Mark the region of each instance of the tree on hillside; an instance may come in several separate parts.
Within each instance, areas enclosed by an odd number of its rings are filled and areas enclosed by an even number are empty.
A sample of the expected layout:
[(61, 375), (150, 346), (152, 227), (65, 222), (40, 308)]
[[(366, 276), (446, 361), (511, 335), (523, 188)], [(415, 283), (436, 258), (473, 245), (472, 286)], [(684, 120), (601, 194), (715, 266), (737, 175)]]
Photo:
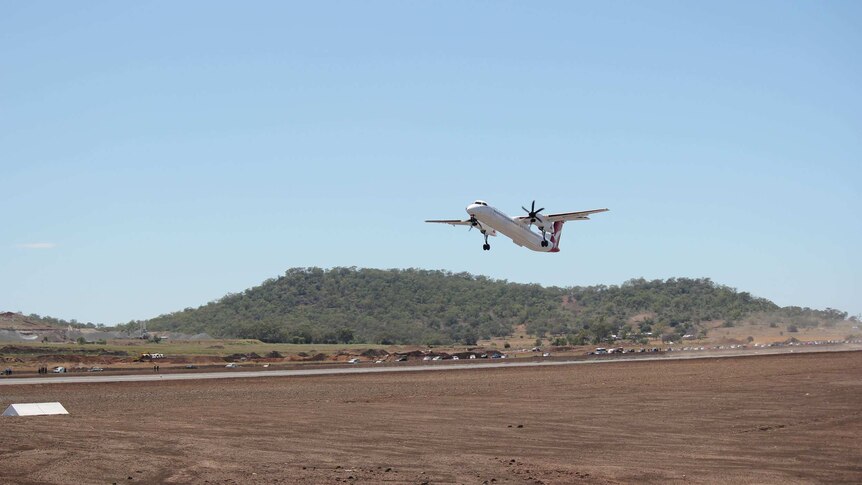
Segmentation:
[[(292, 268), (283, 275), (238, 293), (232, 293), (198, 308), (162, 315), (143, 323), (151, 330), (171, 330), (194, 334), (204, 332), (217, 337), (253, 338), (270, 342), (322, 343), (474, 344), (479, 339), (510, 336), (517, 325), (525, 325), (529, 334), (539, 338), (564, 335), (568, 341), (605, 341), (612, 333), (621, 332), (636, 337), (631, 321), (635, 316), (650, 315), (640, 326), (640, 331), (650, 327), (654, 335), (677, 339), (686, 333), (696, 333), (701, 322), (720, 320), (739, 321), (756, 315), (779, 314), (789, 322), (800, 326), (817, 325), (825, 319), (846, 318), (846, 313), (831, 309), (820, 311), (795, 307), (781, 309), (771, 302), (715, 283), (708, 279), (673, 278), (666, 280), (632, 279), (620, 285), (564, 288), (519, 284), (462, 273), (413, 269), (389, 270), (346, 268)], [(127, 327), (133, 330), (140, 322), (130, 322)]]

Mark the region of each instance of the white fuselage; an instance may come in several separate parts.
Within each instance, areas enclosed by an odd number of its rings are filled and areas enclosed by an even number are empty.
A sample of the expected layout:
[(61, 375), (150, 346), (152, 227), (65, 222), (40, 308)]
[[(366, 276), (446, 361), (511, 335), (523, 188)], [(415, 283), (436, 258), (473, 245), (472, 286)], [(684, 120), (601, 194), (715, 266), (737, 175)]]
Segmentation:
[(543, 239), (541, 234), (531, 230), (529, 225), (516, 220), (495, 208), (484, 204), (474, 203), (466, 207), (466, 212), (478, 221), (481, 229), (490, 233), (496, 231), (510, 238), (517, 245), (539, 252), (559, 252), (559, 233), (562, 226), (561, 222), (555, 223), (553, 228), (547, 228), (546, 237), (549, 244), (545, 247), (541, 246)]

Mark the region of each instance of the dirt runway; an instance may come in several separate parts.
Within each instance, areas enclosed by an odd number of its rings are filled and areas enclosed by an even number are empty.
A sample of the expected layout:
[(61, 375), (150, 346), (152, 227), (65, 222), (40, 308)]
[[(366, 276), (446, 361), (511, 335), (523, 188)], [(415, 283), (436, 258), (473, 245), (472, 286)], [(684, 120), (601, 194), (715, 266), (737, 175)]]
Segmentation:
[(391, 483), (541, 484), (592, 483), (785, 483), (862, 482), (862, 351), (714, 359), (611, 363), (596, 365), (333, 376), (140, 383), (8, 386), (0, 389), (0, 407), (15, 402), (59, 401), (71, 412), (69, 416), (2, 418), (0, 422), (0, 482), (24, 484), (69, 483)]

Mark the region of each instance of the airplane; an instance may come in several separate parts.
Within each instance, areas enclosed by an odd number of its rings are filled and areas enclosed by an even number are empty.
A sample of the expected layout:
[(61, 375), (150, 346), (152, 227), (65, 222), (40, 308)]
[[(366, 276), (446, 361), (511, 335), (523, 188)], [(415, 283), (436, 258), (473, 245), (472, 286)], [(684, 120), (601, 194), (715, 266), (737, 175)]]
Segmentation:
[[(527, 215), (511, 217), (481, 200), (477, 200), (465, 208), (470, 218), (465, 220), (454, 219), (442, 220), (426, 220), (427, 223), (445, 223), (453, 226), (464, 225), (470, 226), (470, 230), (475, 227), (479, 229), (484, 238), (483, 250), (490, 250), (488, 236), (496, 236), (498, 232), (508, 237), (517, 245), (538, 252), (559, 252), (559, 246), (562, 228), (565, 221), (589, 220), (589, 215), (609, 211), (607, 208), (575, 212), (570, 212), (544, 215), (540, 214), (545, 208), (536, 209), (534, 200), (530, 210), (522, 206)], [(541, 233), (537, 233), (531, 229), (534, 224)], [(550, 241), (547, 239), (550, 232)]]

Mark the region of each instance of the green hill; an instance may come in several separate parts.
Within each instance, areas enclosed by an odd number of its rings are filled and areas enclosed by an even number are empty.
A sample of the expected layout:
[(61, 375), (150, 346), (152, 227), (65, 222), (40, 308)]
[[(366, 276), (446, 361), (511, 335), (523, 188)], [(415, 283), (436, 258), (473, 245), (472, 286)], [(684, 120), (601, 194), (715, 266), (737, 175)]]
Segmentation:
[[(464, 273), (410, 269), (404, 270), (296, 268), (241, 293), (229, 295), (203, 306), (157, 317), (146, 322), (149, 330), (169, 330), (195, 334), (203, 331), (217, 337), (253, 338), (271, 342), (319, 343), (407, 343), (420, 344), (473, 343), (478, 339), (511, 335), (516, 325), (525, 324), (530, 334), (541, 336), (553, 335), (572, 343), (599, 341), (614, 333), (633, 335), (648, 332), (673, 338), (699, 331), (701, 322), (723, 321), (725, 325), (765, 315), (794, 318), (802, 324), (816, 325), (823, 321), (845, 319), (847, 314), (833, 310), (820, 311), (793, 307), (784, 309), (767, 300), (717, 284), (708, 279), (631, 280), (619, 286), (597, 286), (564, 288), (512, 283)], [(139, 322), (129, 322), (128, 326), (136, 327)]]

